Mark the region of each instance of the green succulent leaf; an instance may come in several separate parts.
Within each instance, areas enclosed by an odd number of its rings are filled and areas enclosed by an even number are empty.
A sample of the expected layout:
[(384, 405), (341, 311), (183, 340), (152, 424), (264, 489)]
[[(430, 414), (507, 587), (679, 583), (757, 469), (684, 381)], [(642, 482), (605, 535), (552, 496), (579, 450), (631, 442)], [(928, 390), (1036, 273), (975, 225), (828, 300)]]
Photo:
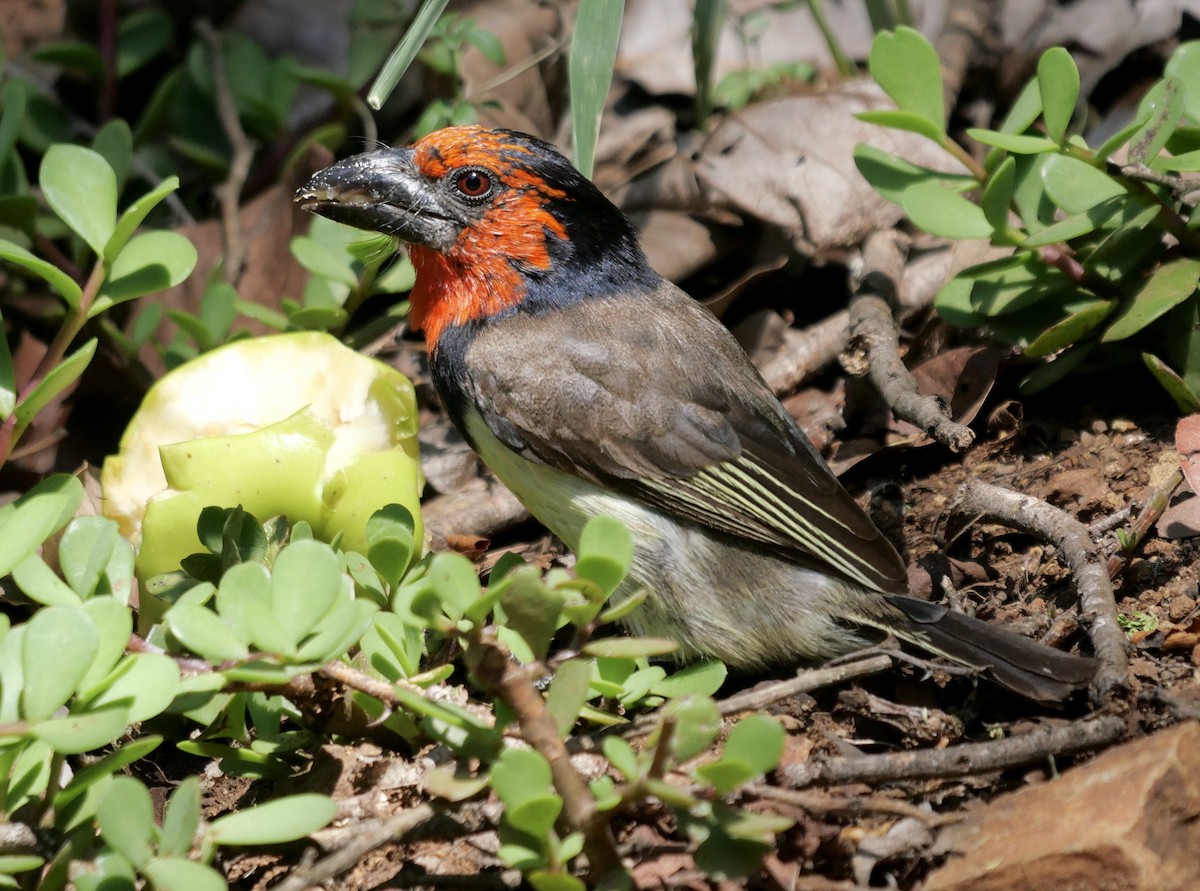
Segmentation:
[(209, 865), (181, 857), (162, 857), (153, 859), (142, 866), (141, 870), (159, 891), (174, 891), (174, 889), (187, 889), (187, 891), (227, 891), (227, 884), (222, 874)]
[(629, 637), (627, 638), (608, 638), (588, 643), (583, 650), (587, 655), (615, 658), (634, 658), (668, 655), (678, 650), (678, 644), (674, 641), (666, 638), (650, 637)]
[(1122, 210), (1122, 206), (1126, 203), (1123, 195), (1107, 200), (1085, 210), (1046, 226), (1023, 240), (1022, 246), (1026, 248), (1040, 247), (1052, 244), (1074, 240), (1095, 231), (1104, 225)]
[(562, 593), (547, 586), (536, 569), (530, 566), (517, 568), (505, 577), (505, 586), (499, 603), (503, 610), (505, 626), (517, 634), (527, 644), (534, 660), (544, 658), (562, 613), (564, 598)]
[(935, 139), (944, 135), (945, 113), (941, 64), (933, 45), (919, 32), (909, 27), (900, 27), (893, 33), (884, 32), (877, 35), (873, 43), (868, 62), (871, 75), (900, 109), (922, 119), (935, 129)]
[(116, 704), (86, 712), (73, 713), (65, 717), (48, 720), (32, 726), (31, 734), (52, 746), (55, 751), (65, 755), (80, 754), (98, 749), (113, 742), (124, 734), (130, 722), (130, 710), (124, 704)]
[(70, 521), (82, 500), (83, 488), (79, 480), (70, 475), (56, 474), (38, 483), (15, 501), (0, 507), (0, 576), (6, 575), (35, 552), (47, 538), (60, 530)]
[(154, 818), (154, 807), (149, 791), (140, 781), (128, 776), (116, 776), (101, 797), (96, 816), (100, 831), (106, 843), (136, 866), (143, 869), (153, 856), (158, 833)]
[(172, 176), (167, 178), (155, 188), (133, 202), (121, 215), (104, 249), (103, 260), (111, 269), (116, 259), (128, 244), (134, 233), (148, 215), (165, 197), (178, 189), (180, 184), (178, 177)]
[(224, 845), (260, 845), (285, 843), (305, 837), (327, 825), (336, 816), (337, 804), (328, 796), (308, 793), (288, 796), (219, 817), (211, 823), (206, 834), (210, 841)]
[(1165, 76), (1178, 78), (1184, 87), (1186, 115), (1193, 122), (1200, 122), (1200, 41), (1193, 40), (1180, 44), (1172, 54), (1165, 67)]
[(453, 620), (457, 621), (483, 595), (477, 572), (471, 561), (461, 554), (449, 552), (435, 554), (429, 565), (428, 578), (432, 581), (443, 611)]
[(103, 682), (107, 682), (112, 671), (124, 654), (133, 628), (132, 610), (118, 597), (94, 597), (83, 604), (82, 608), (92, 621), (97, 633), (97, 650), (91, 665), (77, 687), (81, 696), (89, 699), (94, 696)]
[(1024, 350), (1026, 356), (1034, 359), (1050, 355), (1090, 335), (1116, 308), (1116, 301), (1106, 300), (1097, 300), (1086, 303), (1083, 307), (1076, 310), (1061, 321), (1050, 326), (1037, 335)]
[(777, 766), (783, 753), (786, 735), (783, 726), (775, 719), (762, 715), (753, 715), (739, 721), (734, 727), (726, 741), (723, 757), (735, 758), (748, 765), (758, 774), (768, 773)]
[(1018, 384), (1019, 392), (1029, 395), (1042, 391), (1072, 372), (1089, 356), (1094, 346), (1093, 342), (1084, 342), (1065, 350), (1051, 361), (1035, 369)]
[(54, 808), (60, 810), (91, 788), (115, 775), (125, 767), (145, 757), (155, 750), (163, 741), (163, 736), (151, 735), (128, 742), (80, 770), (71, 780), (54, 798)]
[(601, 747), (605, 756), (610, 762), (624, 777), (626, 781), (633, 782), (640, 778), (644, 771), (636, 753), (632, 747), (624, 738), (614, 735), (604, 736), (601, 742)]
[(1200, 412), (1200, 395), (1193, 390), (1184, 379), (1161, 359), (1151, 353), (1142, 353), (1143, 363), (1176, 404), (1182, 414), (1186, 415)]
[(1016, 158), (1008, 157), (993, 171), (984, 189), (980, 204), (985, 218), (995, 232), (1002, 233), (1008, 230), (1011, 205), (1015, 189)]
[(491, 786), (508, 810), (515, 809), (529, 802), (543, 797), (552, 790), (552, 777), (550, 765), (541, 754), (531, 749), (506, 748), (497, 759), (491, 770)]
[(373, 514), (366, 524), (366, 534), (368, 543), (367, 558), (383, 580), (391, 587), (398, 585), (416, 552), (416, 545), (414, 535), (415, 525), (412, 513), (400, 504), (390, 504)]
[(675, 721), (675, 732), (671, 739), (671, 751), (677, 762), (685, 762), (708, 750), (721, 728), (721, 715), (716, 703), (710, 698), (702, 696), (690, 696), (672, 700), (662, 709), (663, 716), (672, 716)]
[[(587, 885), (578, 877), (562, 872), (550, 872), (535, 869), (526, 873), (525, 878), (536, 891), (585, 891)], [(560, 860), (566, 860), (575, 855), (566, 856), (560, 851), (559, 856)], [(582, 833), (577, 833), (574, 835), (582, 840)]]
[(41, 410), (74, 383), (88, 366), (96, 350), (98, 342), (97, 338), (91, 338), (52, 369), (17, 405), (15, 411), (17, 421), (14, 435), (19, 436), (27, 427)]
[(933, 182), (915, 185), (904, 193), (903, 204), (904, 211), (915, 224), (930, 233), (952, 239), (988, 238), (992, 232), (992, 226), (980, 206), (958, 194)]
[(939, 142), (944, 138), (945, 134), (943, 128), (931, 122), (923, 116), (912, 112), (900, 110), (878, 110), (857, 113), (854, 117), (863, 122), (922, 135)]
[(1058, 144), (1052, 140), (1044, 137), (1002, 132), (977, 128), (968, 128), (966, 132), (972, 138), (981, 143), (1018, 155), (1039, 154), (1049, 152), (1057, 152), (1059, 148)]
[(527, 800), (518, 805), (506, 807), (505, 818), (509, 825), (536, 838), (545, 838), (551, 833), (563, 807), (563, 799), (556, 794), (545, 794)]
[(296, 655), (299, 662), (322, 664), (341, 657), (359, 642), (379, 608), (378, 604), (366, 599), (358, 599), (351, 601), (342, 601), (303, 644)]
[(1123, 305), (1101, 337), (1101, 341), (1107, 343), (1125, 339), (1146, 328), (1149, 324), (1186, 300), (1194, 294), (1200, 281), (1200, 260), (1182, 258), (1163, 265), (1152, 274), (1137, 294)]
[(1125, 188), (1109, 175), (1084, 161), (1065, 155), (1055, 155), (1048, 159), (1042, 171), (1042, 178), (1048, 195), (1055, 204), (1068, 214), (1080, 214), (1106, 201), (1127, 194)]
[(82, 607), (54, 606), (39, 609), (25, 626), (21, 657), (24, 682), (21, 694), (23, 716), (30, 722), (41, 721), (50, 717), (73, 696), (95, 658), (98, 648), (98, 636), (94, 623)]
[(158, 853), (162, 857), (185, 857), (191, 848), (200, 819), (201, 794), (199, 776), (190, 776), (180, 783), (170, 795), (164, 814)]
[(719, 690), (727, 676), (728, 670), (724, 664), (716, 659), (691, 664), (667, 676), (652, 687), (651, 692), (669, 699), (685, 696), (712, 696)]
[(271, 607), (283, 632), (296, 647), (327, 618), (338, 603), (349, 601), (350, 581), (342, 572), (339, 560), (333, 549), (326, 543), (314, 540), (294, 542), (280, 552), (272, 569), (272, 588)]
[(951, 174), (922, 167), (866, 144), (859, 144), (854, 151), (854, 161), (859, 171), (878, 193), (891, 202), (899, 204), (903, 202), (903, 194), (909, 188), (920, 183), (929, 182), (944, 183), (951, 187), (969, 187), (975, 183), (975, 178), (967, 175)]
[(624, 579), (632, 564), (634, 548), (632, 537), (627, 527), (617, 519), (606, 516), (598, 516), (588, 522), (581, 535), (576, 566), (577, 575), (593, 582), (599, 587), (606, 599), (613, 593)]
[(47, 202), (57, 215), (90, 246), (98, 257), (103, 256), (105, 246), (114, 232), (116, 220), (117, 182), (113, 169), (101, 155), (91, 149), (69, 144), (55, 144), (48, 149), (42, 160), (39, 172), (39, 182)]
[(574, 726), (589, 695), (590, 681), (594, 667), (594, 660), (578, 657), (565, 661), (558, 668), (545, 697), (547, 708), (554, 720), (560, 735), (565, 737)]
[(129, 722), (141, 722), (161, 714), (172, 702), (179, 688), (180, 675), (178, 666), (170, 657), (157, 653), (134, 653), (125, 657), (118, 667), (119, 674), (108, 686), (88, 702), (87, 709), (102, 709), (109, 706), (121, 706), (129, 710)]
[(49, 284), (63, 299), (69, 309), (76, 310), (80, 307), (82, 298), (82, 289), (71, 277), (54, 265), (37, 257), (21, 246), (5, 239), (0, 239), (0, 258), (37, 275)]
[(169, 231), (151, 231), (132, 238), (114, 259), (110, 273), (88, 313), (88, 318), (93, 318), (115, 305), (152, 293), (173, 287), (181, 283), (190, 275), (196, 264), (198, 256), (195, 246), (185, 236)]
[(1044, 52), (1039, 60), (1037, 68), (1037, 79), (1047, 133), (1057, 143), (1062, 143), (1078, 102), (1080, 85), (1079, 72), (1069, 52), (1061, 47), (1052, 47)]
[(1132, 163), (1150, 166), (1175, 132), (1184, 114), (1186, 98), (1182, 82), (1177, 78), (1169, 76), (1150, 88), (1140, 104), (1137, 117), (1147, 119), (1144, 125), (1132, 139), (1129, 151), (1129, 158)]

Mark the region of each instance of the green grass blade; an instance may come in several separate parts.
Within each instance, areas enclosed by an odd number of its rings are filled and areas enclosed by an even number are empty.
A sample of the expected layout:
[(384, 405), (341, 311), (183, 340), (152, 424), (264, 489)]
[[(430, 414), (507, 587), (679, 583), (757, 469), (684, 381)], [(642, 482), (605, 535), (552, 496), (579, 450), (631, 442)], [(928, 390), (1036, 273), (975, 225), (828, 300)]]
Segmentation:
[(425, 0), (410, 26), (387, 60), (372, 86), (367, 98), (368, 103), (374, 110), (379, 110), (414, 59), (448, 4), (448, 0)]
[(581, 0), (570, 49), (569, 75), (572, 133), (575, 166), (586, 176), (592, 176), (600, 121), (612, 78), (625, 0)]

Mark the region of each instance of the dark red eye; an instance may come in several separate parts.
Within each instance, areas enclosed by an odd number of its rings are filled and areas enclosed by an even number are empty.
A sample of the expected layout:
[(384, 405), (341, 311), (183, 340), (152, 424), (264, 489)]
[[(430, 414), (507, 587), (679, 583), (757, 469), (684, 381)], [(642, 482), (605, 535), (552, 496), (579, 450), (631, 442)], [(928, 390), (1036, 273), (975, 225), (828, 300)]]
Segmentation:
[(468, 170), (458, 175), (455, 181), (455, 186), (462, 195), (472, 198), (482, 197), (490, 190), (492, 185), (491, 178), (485, 173), (475, 170)]

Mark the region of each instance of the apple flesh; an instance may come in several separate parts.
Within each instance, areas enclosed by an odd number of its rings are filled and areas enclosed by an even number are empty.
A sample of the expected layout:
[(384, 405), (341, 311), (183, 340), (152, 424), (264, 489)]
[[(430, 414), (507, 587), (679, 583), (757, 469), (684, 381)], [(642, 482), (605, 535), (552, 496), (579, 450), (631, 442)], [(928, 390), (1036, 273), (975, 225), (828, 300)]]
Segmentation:
[(353, 351), (326, 333), (302, 332), (240, 340), (206, 353), (170, 372), (151, 388), (121, 439), (118, 453), (105, 461), (101, 476), (104, 513), (116, 520), (137, 551), (137, 574), (140, 581), (179, 568), (182, 558), (202, 550), (195, 526), (204, 506), (242, 507), (261, 520), (282, 514), (291, 522), (308, 521), (318, 538), (331, 541), (340, 532), (342, 549), (366, 552), (365, 525), (371, 514), (388, 503), (400, 503), (414, 515), (416, 541), (423, 541), (419, 505), (422, 484), (417, 443), (417, 410), (411, 382), (389, 366)]

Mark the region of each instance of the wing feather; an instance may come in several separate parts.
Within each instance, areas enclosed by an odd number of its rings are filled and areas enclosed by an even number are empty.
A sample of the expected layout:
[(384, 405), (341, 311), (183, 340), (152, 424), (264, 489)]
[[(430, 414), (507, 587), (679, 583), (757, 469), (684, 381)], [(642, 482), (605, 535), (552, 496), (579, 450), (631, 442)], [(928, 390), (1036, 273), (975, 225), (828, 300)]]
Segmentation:
[[(591, 479), (668, 514), (759, 545), (792, 560), (829, 571), (870, 588), (897, 592), (906, 589), (904, 566), (896, 552), (840, 484), (762, 380), (726, 329), (709, 312), (665, 282), (658, 292), (644, 297), (597, 301), (561, 310), (552, 317), (524, 317), (517, 325), (496, 321), (477, 333), (468, 349), (472, 403), (498, 438), (528, 458)], [(553, 352), (540, 347), (552, 338), (560, 341)], [(681, 313), (691, 317), (686, 327), (677, 324)]]

